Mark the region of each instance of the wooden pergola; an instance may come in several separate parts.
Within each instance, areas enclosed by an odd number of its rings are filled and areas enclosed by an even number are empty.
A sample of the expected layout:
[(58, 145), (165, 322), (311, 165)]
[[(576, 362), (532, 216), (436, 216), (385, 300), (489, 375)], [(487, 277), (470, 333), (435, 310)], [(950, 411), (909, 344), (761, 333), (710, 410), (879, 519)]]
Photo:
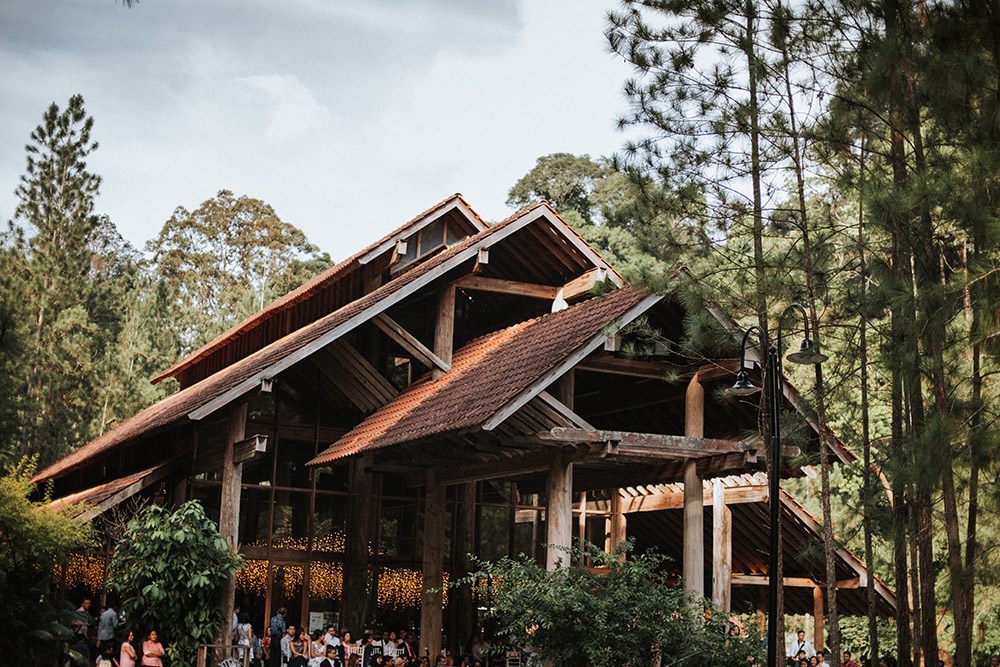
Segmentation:
[[(158, 494), (174, 503), (197, 497), (217, 511), (220, 529), (233, 546), (265, 568), (251, 598), (261, 620), (287, 601), (277, 582), (299, 581), (297, 603), (302, 619), (333, 613), (354, 629), (369, 619), (379, 600), (379, 577), (411, 568), (420, 578), (420, 642), (435, 656), (445, 629), (444, 576), (469, 570), (468, 554), (493, 549), (485, 514), (507, 511), (506, 549), (513, 554), (522, 526), (533, 525), (530, 547), (548, 568), (560, 567), (575, 534), (612, 549), (625, 537), (628, 515), (646, 516), (642, 503), (672, 503), (681, 516), (679, 529), (664, 540), (680, 544), (684, 585), (729, 605), (728, 588), (753, 587), (760, 570), (734, 572), (723, 554), (741, 553), (723, 525), (706, 524), (706, 508), (720, 501), (704, 492), (711, 480), (758, 473), (764, 468), (758, 440), (743, 436), (757, 426), (757, 405), (721, 396), (737, 369), (735, 358), (700, 355), (684, 345), (684, 306), (670, 294), (648, 294), (632, 288), (544, 202), (493, 225), (486, 225), (457, 194), (275, 302), (153, 379), (175, 378), (180, 390), (39, 473), (35, 481), (53, 483), (58, 502), (88, 501), (87, 519), (134, 494)], [(471, 637), (475, 613), (470, 590), (458, 590), (448, 599), (448, 640), (455, 646)], [(785, 383), (786, 410), (803, 415), (797, 393)], [(814, 427), (804, 417), (806, 450), (821, 446)], [(851, 453), (834, 437), (832, 445), (839, 461), (853, 461)], [(394, 522), (394, 547), (385, 548), (384, 522)], [(626, 489), (660, 489), (639, 502)], [(226, 600), (232, 605), (242, 583), (234, 580)], [(800, 468), (787, 468), (786, 477), (804, 474)]]

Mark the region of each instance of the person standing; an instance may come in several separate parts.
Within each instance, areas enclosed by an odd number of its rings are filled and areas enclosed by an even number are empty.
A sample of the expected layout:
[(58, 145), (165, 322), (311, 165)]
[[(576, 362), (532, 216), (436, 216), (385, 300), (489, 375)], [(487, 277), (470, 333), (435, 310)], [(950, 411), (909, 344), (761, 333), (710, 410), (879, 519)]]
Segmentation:
[(143, 642), (142, 651), (142, 667), (163, 667), (162, 657), (165, 653), (162, 645), (158, 639), (158, 634), (156, 630), (151, 630), (148, 635), (147, 640)]
[(239, 659), (243, 661), (244, 651), (252, 651), (253, 641), (253, 633), (251, 624), (247, 621), (245, 617), (238, 617), (234, 626), (236, 645), (240, 647), (238, 651)]
[(124, 634), (120, 649), (119, 660), (119, 667), (136, 667), (136, 661), (137, 655), (135, 649), (132, 644), (134, 641), (134, 632), (128, 631)]
[(287, 615), (287, 609), (281, 606), (278, 611), (271, 619), (269, 625), (270, 634), (269, 639), (269, 660), (271, 667), (280, 667), (282, 660), (281, 642), (282, 642), (287, 630), (287, 624), (285, 618)]
[(114, 608), (114, 601), (109, 597), (107, 608), (102, 612), (98, 623), (97, 642), (98, 647), (103, 651), (106, 645), (110, 646), (112, 651), (114, 651), (114, 639), (119, 620), (118, 614)]

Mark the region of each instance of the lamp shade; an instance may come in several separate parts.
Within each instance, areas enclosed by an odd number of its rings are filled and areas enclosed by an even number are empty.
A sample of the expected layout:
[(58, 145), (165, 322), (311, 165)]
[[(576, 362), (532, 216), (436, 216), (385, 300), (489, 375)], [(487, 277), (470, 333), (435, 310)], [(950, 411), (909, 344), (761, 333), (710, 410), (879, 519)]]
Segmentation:
[(746, 370), (742, 369), (737, 373), (735, 383), (727, 390), (731, 395), (742, 396), (749, 396), (761, 391), (760, 387), (753, 384), (750, 380)]

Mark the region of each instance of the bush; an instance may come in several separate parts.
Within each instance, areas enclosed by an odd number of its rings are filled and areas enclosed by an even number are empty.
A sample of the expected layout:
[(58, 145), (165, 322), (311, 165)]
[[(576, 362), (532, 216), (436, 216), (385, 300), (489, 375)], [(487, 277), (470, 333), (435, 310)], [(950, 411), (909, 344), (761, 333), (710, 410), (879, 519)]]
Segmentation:
[(528, 559), (504, 558), (494, 563), (477, 561), (478, 571), (451, 585), (474, 584), (486, 588), (487, 604), (508, 647), (530, 649), (539, 661), (549, 662), (556, 667), (620, 667), (627, 664), (651, 665), (658, 654), (662, 665), (745, 667), (761, 660), (758, 641), (751, 637), (731, 636), (727, 615), (703, 606), (703, 601), (694, 599), (668, 577), (663, 566), (666, 558), (652, 553), (628, 554), (627, 560), (618, 559), (632, 548), (627, 543), (618, 554), (607, 554), (595, 548), (571, 550), (574, 563), (588, 556), (594, 565), (606, 568), (602, 573), (576, 566), (547, 572)]
[(72, 637), (70, 624), (79, 618), (70, 604), (52, 599), (50, 587), (53, 572), (65, 563), (71, 552), (93, 546), (93, 533), (89, 524), (73, 521), (72, 506), (54, 510), (47, 506), (47, 498), (37, 502), (31, 499), (34, 485), (30, 482), (34, 467), (31, 461), (22, 461), (9, 472), (0, 477), (0, 571), (3, 575), (0, 579), (0, 626), (4, 627), (3, 656), (15, 657), (24, 664), (50, 664), (59, 642)]
[(123, 597), (122, 608), (138, 637), (153, 629), (158, 632), (174, 667), (194, 664), (197, 645), (214, 643), (223, 620), (220, 604), (221, 591), (228, 577), (244, 565), (242, 557), (233, 552), (197, 501), (188, 501), (172, 512), (155, 505), (146, 507), (129, 523), (123, 538), (115, 550), (110, 567), (110, 583)]

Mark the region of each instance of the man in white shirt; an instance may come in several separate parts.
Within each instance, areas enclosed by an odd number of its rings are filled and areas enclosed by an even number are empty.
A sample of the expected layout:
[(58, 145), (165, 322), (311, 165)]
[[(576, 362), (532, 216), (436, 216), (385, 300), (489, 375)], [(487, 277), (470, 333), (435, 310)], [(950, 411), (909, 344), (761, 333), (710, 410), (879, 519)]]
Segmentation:
[(325, 646), (332, 646), (336, 647), (340, 645), (341, 642), (335, 631), (335, 626), (330, 624), (327, 628), (326, 633), (323, 637), (323, 642)]
[(285, 665), (291, 660), (291, 653), (290, 644), (296, 634), (296, 627), (292, 625), (289, 625), (284, 636), (280, 639), (280, 650), (282, 658), (282, 664)]
[(795, 657), (799, 651), (803, 651), (807, 658), (811, 657), (815, 654), (815, 650), (812, 644), (805, 639), (805, 630), (799, 629), (796, 634), (796, 638), (788, 644), (787, 657)]
[(816, 655), (818, 663), (818, 667), (830, 667), (830, 663), (826, 660), (825, 655), (823, 650), (816, 651)]

